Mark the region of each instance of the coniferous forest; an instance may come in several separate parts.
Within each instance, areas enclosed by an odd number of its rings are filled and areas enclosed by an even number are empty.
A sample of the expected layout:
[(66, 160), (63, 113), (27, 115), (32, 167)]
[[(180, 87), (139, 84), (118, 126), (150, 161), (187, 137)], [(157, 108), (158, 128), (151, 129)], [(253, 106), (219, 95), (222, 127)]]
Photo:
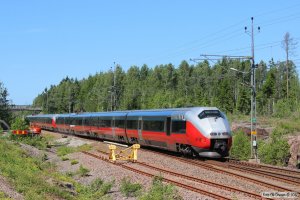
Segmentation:
[[(81, 80), (66, 77), (57, 85), (52, 85), (36, 97), (33, 103), (34, 106), (41, 106), (44, 113), (92, 112), (101, 111), (142, 109), (165, 108), (170, 108), (192, 106), (210, 106), (217, 107), (226, 113), (231, 113), (250, 114), (250, 102), (251, 96), (250, 77), (251, 61), (232, 60), (224, 58), (217, 63), (211, 64), (207, 61), (193, 64), (183, 61), (177, 67), (171, 64), (161, 65), (150, 67), (146, 65), (140, 66), (132, 66), (126, 71), (118, 64), (114, 70), (97, 73)], [(281, 117), (286, 116), (300, 108), (300, 87), (299, 80), (295, 65), (291, 60), (286, 67), (286, 62), (275, 62), (272, 60), (267, 63), (262, 61), (257, 65), (256, 72), (256, 88), (257, 110), (258, 115), (276, 116)], [(235, 71), (229, 68), (234, 68), (245, 73)]]

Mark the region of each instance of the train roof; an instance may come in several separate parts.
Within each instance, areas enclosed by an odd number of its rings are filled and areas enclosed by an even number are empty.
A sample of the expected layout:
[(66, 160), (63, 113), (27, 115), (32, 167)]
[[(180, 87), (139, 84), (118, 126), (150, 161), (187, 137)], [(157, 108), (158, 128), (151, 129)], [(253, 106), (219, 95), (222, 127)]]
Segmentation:
[(28, 118), (41, 117), (54, 117), (52, 116), (61, 117), (124, 117), (127, 115), (128, 117), (147, 116), (169, 116), (180, 115), (184, 115), (188, 112), (192, 112), (193, 113), (198, 114), (204, 110), (219, 110), (218, 108), (214, 107), (187, 107), (185, 108), (175, 108), (161, 109), (141, 110), (132, 110), (122, 111), (102, 112), (95, 112), (75, 113), (54, 114), (49, 114), (37, 115), (27, 116)]
[(25, 117), (28, 118), (49, 118), (50, 116), (50, 118), (54, 116), (56, 114), (39, 114), (37, 115), (29, 115)]
[(128, 116), (169, 116), (180, 115), (184, 115), (188, 112), (193, 112), (198, 114), (204, 110), (219, 110), (215, 107), (188, 107), (186, 108), (176, 108), (162, 109), (144, 110), (140, 110), (132, 111), (128, 113)]

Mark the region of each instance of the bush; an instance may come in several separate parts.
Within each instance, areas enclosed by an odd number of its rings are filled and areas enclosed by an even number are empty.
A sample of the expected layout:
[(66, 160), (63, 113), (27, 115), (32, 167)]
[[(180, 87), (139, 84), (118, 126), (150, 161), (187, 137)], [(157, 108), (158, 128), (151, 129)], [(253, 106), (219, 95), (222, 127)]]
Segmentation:
[(85, 168), (81, 165), (80, 166), (78, 170), (78, 174), (83, 177), (83, 176), (87, 176), (90, 171), (89, 169)]
[(63, 146), (59, 147), (57, 149), (57, 155), (60, 156), (64, 156), (71, 153), (75, 152), (77, 150), (73, 147)]
[(285, 133), (284, 131), (283, 133), (281, 128), (276, 128), (272, 133), (271, 137), (270, 137), (268, 142), (262, 141), (260, 141), (258, 148), (258, 153), (259, 157), (263, 163), (277, 165), (285, 165), (290, 155), (289, 150), (290, 148), (286, 138), (282, 138)]
[(9, 139), (22, 143), (35, 147), (41, 150), (43, 150), (47, 148), (47, 146), (48, 142), (49, 142), (47, 138), (40, 136), (32, 136), (28, 135), (24, 136), (16, 135), (10, 135), (10, 137)]
[(63, 161), (65, 161), (69, 160), (69, 158), (65, 156), (61, 157), (62, 162)]
[(234, 133), (233, 138), (233, 143), (230, 152), (230, 157), (237, 159), (244, 160), (248, 160), (251, 156), (251, 143), (250, 139), (244, 132), (240, 131), (236, 133)]
[(101, 179), (99, 178), (97, 178), (88, 186), (80, 188), (80, 190), (77, 190), (77, 191), (79, 195), (77, 199), (106, 199), (102, 197), (109, 193), (114, 183), (114, 180), (110, 182), (106, 183)]
[(129, 179), (125, 178), (123, 178), (121, 182), (121, 189), (120, 187), (121, 193), (122, 193), (127, 197), (134, 197), (138, 196), (142, 187), (140, 184), (136, 183), (131, 183), (131, 181)]
[(280, 101), (279, 99), (275, 105), (275, 107), (274, 116), (282, 118), (283, 117), (289, 116), (292, 113), (293, 109), (294, 102), (290, 101), (292, 100), (281, 99)]
[(71, 165), (75, 165), (79, 163), (77, 160), (72, 160), (71, 163)]
[(11, 125), (11, 129), (14, 130), (25, 130), (29, 129), (29, 127), (26, 121), (23, 119), (19, 117), (18, 117), (14, 119)]
[(164, 185), (162, 181), (162, 177), (154, 177), (151, 188), (150, 189), (146, 194), (139, 198), (142, 200), (179, 200), (183, 199), (178, 193), (178, 192), (174, 186), (172, 185)]

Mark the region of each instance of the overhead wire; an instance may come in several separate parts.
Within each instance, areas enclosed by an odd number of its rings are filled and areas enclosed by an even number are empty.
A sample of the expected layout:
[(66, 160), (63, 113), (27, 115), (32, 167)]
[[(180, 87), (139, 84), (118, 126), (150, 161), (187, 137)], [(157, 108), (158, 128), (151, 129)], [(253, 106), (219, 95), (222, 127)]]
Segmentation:
[[(230, 25), (215, 32), (205, 35), (201, 39), (192, 41), (181, 45), (174, 49), (174, 48), (170, 51), (165, 51), (160, 53), (159, 56), (150, 56), (143, 61), (151, 61), (163, 58), (167, 58), (174, 57), (179, 55), (183, 55), (190, 52), (201, 48), (202, 49), (213, 46), (220, 43), (220, 41), (227, 41), (233, 38), (237, 37), (243, 33), (240, 28), (242, 23), (246, 22), (249, 19), (244, 19)], [(266, 21), (261, 23), (260, 25), (269, 26), (274, 24), (281, 23), (293, 20), (300, 18), (300, 13), (294, 13), (294, 14)], [(261, 13), (254, 16), (255, 18), (258, 17), (272, 14), (291, 9), (292, 8), (296, 8), (300, 6), (300, 3), (282, 8)], [(252, 47), (244, 47), (236, 49), (239, 51), (231, 50), (226, 50), (221, 52), (246, 52), (246, 49), (250, 49)], [(218, 34), (224, 33), (232, 28), (240, 25), (239, 29), (233, 31), (223, 35)], [(264, 49), (272, 47), (279, 46), (279, 44), (273, 45), (270, 44), (270, 46), (266, 47), (256, 48), (256, 50)], [(203, 42), (201, 42), (205, 39), (210, 39)], [(255, 45), (257, 47), (260, 45)]]

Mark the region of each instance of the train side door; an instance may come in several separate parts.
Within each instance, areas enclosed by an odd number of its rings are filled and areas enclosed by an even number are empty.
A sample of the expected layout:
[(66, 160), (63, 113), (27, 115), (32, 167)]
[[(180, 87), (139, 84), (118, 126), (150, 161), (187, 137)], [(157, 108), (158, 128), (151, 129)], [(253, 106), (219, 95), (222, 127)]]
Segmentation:
[(166, 132), (167, 136), (170, 136), (171, 132), (171, 117), (167, 117), (166, 124)]
[(142, 124), (143, 126), (142, 121), (142, 117), (139, 117), (138, 122), (138, 132), (139, 140), (143, 141), (142, 132)]

